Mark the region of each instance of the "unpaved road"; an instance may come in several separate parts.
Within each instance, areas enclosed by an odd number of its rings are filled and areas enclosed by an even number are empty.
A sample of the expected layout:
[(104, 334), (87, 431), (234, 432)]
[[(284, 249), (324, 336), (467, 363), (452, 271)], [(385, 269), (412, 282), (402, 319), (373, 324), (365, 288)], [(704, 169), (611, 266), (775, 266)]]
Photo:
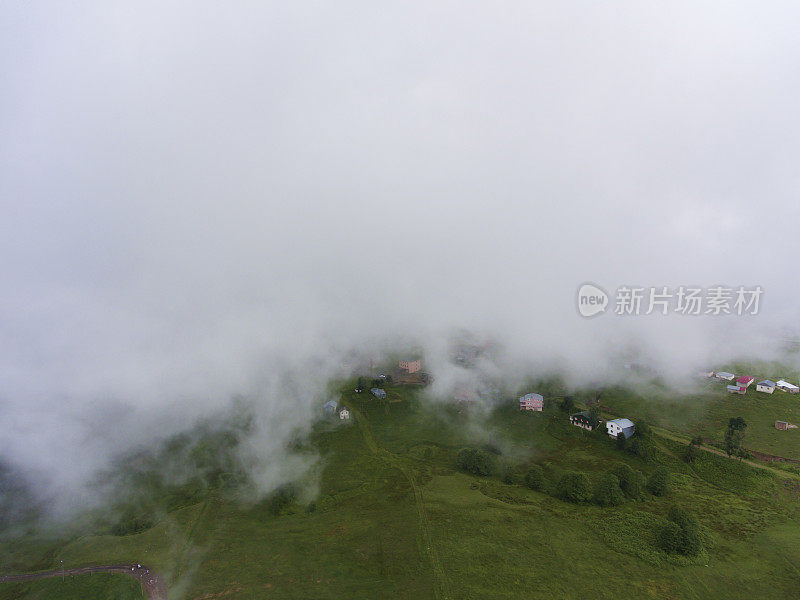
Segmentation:
[(152, 571), (146, 566), (137, 564), (115, 565), (92, 566), (68, 569), (62, 569), (23, 574), (0, 576), (0, 582), (20, 582), (71, 575), (76, 575), (98, 573), (113, 573), (124, 574), (134, 577), (140, 581), (146, 597), (150, 600), (167, 600), (166, 586), (160, 576)]

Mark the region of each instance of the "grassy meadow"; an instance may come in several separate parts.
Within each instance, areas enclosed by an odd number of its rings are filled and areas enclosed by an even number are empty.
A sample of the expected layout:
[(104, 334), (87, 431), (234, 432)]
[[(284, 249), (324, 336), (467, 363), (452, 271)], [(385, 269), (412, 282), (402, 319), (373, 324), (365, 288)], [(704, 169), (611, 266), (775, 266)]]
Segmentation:
[[(353, 412), (350, 423), (321, 422), (307, 443), (320, 457), (319, 491), (312, 499), (300, 494), (281, 506), (269, 500), (245, 508), (222, 489), (210, 489), (195, 502), (161, 513), (152, 526), (138, 533), (114, 536), (105, 531), (66, 538), (53, 534), (0, 543), (3, 573), (52, 567), (139, 561), (165, 574), (172, 598), (288, 599), (405, 598), (421, 599), (525, 598), (662, 598), (683, 599), (736, 598), (796, 598), (800, 560), (800, 480), (792, 473), (777, 473), (702, 451), (690, 465), (681, 459), (687, 446), (671, 438), (654, 435), (654, 454), (646, 459), (621, 451), (608, 438), (572, 427), (551, 401), (543, 413), (520, 413), (511, 397), (491, 410), (421, 402), (414, 387), (390, 386), (390, 403), (354, 392), (350, 381), (342, 387), (341, 400)], [(746, 445), (787, 456), (790, 432), (770, 446), (767, 422), (788, 411), (796, 398), (787, 395), (730, 397), (715, 386), (703, 390), (701, 403), (672, 398), (680, 417), (661, 419), (641, 393), (608, 388), (600, 401), (611, 410), (689, 434), (702, 433), (718, 438), (727, 415), (743, 415), (749, 424)], [(578, 470), (594, 481), (621, 463), (648, 475), (661, 466), (672, 472), (672, 490), (662, 498), (649, 494), (613, 507), (571, 503), (558, 499), (553, 490), (562, 474)], [(0, 598), (140, 598), (137, 584), (109, 575), (105, 583), (55, 580), (25, 584), (0, 584)], [(657, 539), (672, 505), (680, 506), (698, 518), (704, 549), (690, 558), (660, 551)], [(456, 454), (465, 446), (487, 447), (505, 475), (475, 476), (456, 470)], [(545, 474), (542, 489), (534, 492), (520, 482), (533, 464)]]

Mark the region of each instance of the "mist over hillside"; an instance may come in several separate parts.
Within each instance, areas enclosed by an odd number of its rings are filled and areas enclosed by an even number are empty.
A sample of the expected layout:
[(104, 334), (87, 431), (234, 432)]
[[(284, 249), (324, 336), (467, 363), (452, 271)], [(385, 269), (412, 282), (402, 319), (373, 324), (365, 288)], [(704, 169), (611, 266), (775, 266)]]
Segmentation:
[[(90, 483), (118, 455), (182, 431), (243, 395), (255, 404), (255, 425), (245, 447), (252, 476), (264, 492), (314, 464), (288, 462), (287, 442), (313, 423), (332, 379), (351, 375), (355, 362), (416, 348), (437, 380), (430, 400), (471, 382), (472, 373), (452, 363), (450, 342), (460, 329), (497, 344), (499, 352), (480, 366), (488, 376), (512, 382), (557, 371), (573, 386), (618, 378), (623, 362), (644, 361), (676, 386), (689, 373), (739, 357), (779, 358), (797, 323), (797, 223), (800, 58), (793, 3), (733, 7), (678, 3), (668, 7), (518, 4), (497, 7), (458, 3), (417, 3), (399, 8), (295, 4), (188, 5), (81, 3), (69, 7), (13, 2), (0, 8), (0, 129), (0, 458), (27, 476), (59, 512), (91, 500)], [(580, 317), (575, 293), (587, 281), (612, 293), (619, 287), (763, 287), (757, 316), (659, 315)]]

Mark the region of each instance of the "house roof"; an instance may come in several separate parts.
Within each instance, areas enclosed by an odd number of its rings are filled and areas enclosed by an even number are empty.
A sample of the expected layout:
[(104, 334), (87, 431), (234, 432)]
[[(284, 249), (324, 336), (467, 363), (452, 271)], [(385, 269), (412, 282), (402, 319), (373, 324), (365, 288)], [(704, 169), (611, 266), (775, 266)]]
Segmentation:
[(742, 387), (744, 386), (734, 385), (728, 385), (727, 388), (728, 390), (733, 391), (740, 391), (745, 388)]
[(519, 398), (520, 402), (528, 400), (543, 400), (543, 396), (539, 394), (533, 393), (529, 393)]
[(750, 382), (754, 381), (755, 378), (750, 376), (741, 376), (736, 378), (737, 383), (738, 382)]
[(797, 388), (799, 387), (795, 385), (790, 383), (783, 380), (778, 380), (776, 384), (778, 386), (780, 386), (792, 388)]
[(630, 419), (626, 418), (619, 418), (606, 422), (608, 423), (612, 423), (617, 425), (624, 430), (625, 429), (630, 427), (634, 427), (634, 423)]
[(732, 377), (735, 375), (732, 373), (726, 372), (722, 371), (724, 372), (717, 372), (717, 376), (722, 377)]
[(336, 400), (330, 400), (324, 403), (324, 408), (328, 409), (330, 408), (334, 409), (337, 407), (337, 403), (338, 404)]
[(775, 387), (776, 383), (770, 380), (765, 380), (758, 382), (757, 386), (758, 385), (762, 386)]

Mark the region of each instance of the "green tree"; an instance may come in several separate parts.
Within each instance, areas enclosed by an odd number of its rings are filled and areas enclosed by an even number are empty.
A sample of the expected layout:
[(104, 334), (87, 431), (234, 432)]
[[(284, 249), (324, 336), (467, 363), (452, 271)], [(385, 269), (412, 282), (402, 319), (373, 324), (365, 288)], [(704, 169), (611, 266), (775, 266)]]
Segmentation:
[(683, 535), (683, 531), (677, 524), (670, 521), (664, 527), (661, 532), (659, 538), (659, 546), (665, 551), (669, 553), (674, 553), (678, 552), (681, 545), (681, 540)]
[(577, 472), (567, 472), (559, 480), (557, 488), (558, 496), (567, 501), (577, 503), (588, 502), (591, 498), (592, 493), (589, 479), (586, 474)]
[(642, 438), (649, 439), (652, 435), (652, 431), (648, 423), (644, 420), (640, 420), (635, 423), (635, 429), (636, 435)]
[(568, 413), (573, 411), (575, 408), (575, 402), (571, 396), (565, 396), (559, 404), (559, 408), (563, 411)]
[(486, 476), (492, 473), (494, 465), (494, 459), (492, 455), (485, 450), (478, 448), (465, 448), (460, 450), (457, 456), (457, 465), (460, 470), (480, 476)]
[(692, 463), (695, 461), (697, 454), (696, 446), (693, 444), (689, 444), (683, 456), (683, 460), (688, 463)]
[(624, 500), (624, 496), (620, 486), (620, 481), (613, 473), (606, 473), (597, 480), (594, 491), (593, 499), (595, 503), (601, 506), (615, 506), (621, 504)]
[(659, 467), (648, 477), (646, 487), (649, 492), (656, 496), (662, 496), (667, 494), (671, 487), (671, 478), (669, 470), (665, 467)]
[(533, 490), (541, 490), (544, 483), (544, 474), (542, 468), (537, 465), (533, 465), (526, 474), (524, 480), (527, 487)]
[(636, 500), (641, 498), (645, 485), (645, 479), (641, 472), (633, 469), (625, 463), (614, 468), (611, 473), (617, 477), (619, 481), (619, 486), (623, 494), (628, 498)]
[(618, 450), (625, 451), (627, 447), (627, 440), (624, 433), (620, 432), (617, 436), (615, 442), (616, 447)]
[(725, 450), (729, 457), (735, 455), (742, 456), (742, 445), (747, 425), (742, 417), (729, 418), (729, 423), (724, 438)]
[(698, 529), (699, 525), (696, 517), (685, 510), (677, 506), (672, 506), (669, 510), (667, 519), (679, 525), (683, 529), (689, 528), (690, 529)]
[(680, 535), (675, 550), (680, 553), (689, 556), (697, 555), (702, 549), (702, 540), (699, 531), (699, 524), (695, 516), (676, 505), (670, 508), (667, 518), (670, 522), (676, 524), (680, 529)]

